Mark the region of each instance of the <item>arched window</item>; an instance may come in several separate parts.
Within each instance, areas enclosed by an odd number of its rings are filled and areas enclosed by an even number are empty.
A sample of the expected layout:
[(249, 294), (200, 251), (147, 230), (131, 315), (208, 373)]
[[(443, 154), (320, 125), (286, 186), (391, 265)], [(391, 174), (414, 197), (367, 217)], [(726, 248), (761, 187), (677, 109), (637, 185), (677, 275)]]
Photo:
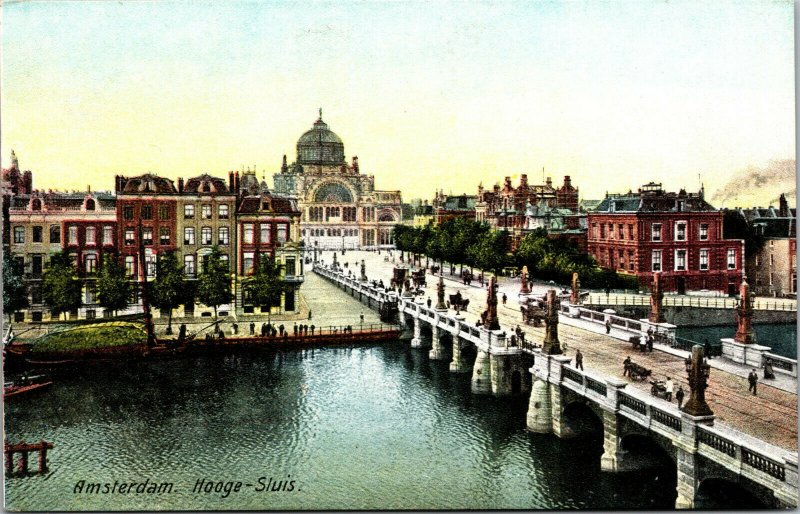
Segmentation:
[(89, 211), (91, 211), (95, 210), (95, 201), (91, 198), (86, 200), (85, 209)]
[(32, 200), (31, 206), (32, 210), (36, 211), (40, 211), (41, 209), (41, 200), (37, 198)]
[(351, 192), (344, 186), (338, 183), (333, 182), (324, 184), (316, 190), (314, 197), (314, 202), (343, 203), (349, 203), (353, 202)]

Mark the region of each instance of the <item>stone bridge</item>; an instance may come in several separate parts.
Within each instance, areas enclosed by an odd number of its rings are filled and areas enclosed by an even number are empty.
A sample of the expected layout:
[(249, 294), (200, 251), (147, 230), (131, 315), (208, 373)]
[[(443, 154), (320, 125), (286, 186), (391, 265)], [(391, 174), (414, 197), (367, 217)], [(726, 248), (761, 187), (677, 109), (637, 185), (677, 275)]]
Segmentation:
[(576, 437), (593, 434), (603, 439), (602, 469), (609, 472), (627, 472), (649, 466), (656, 460), (674, 466), (677, 474), (676, 508), (693, 508), (698, 494), (706, 487), (718, 487), (720, 483), (746, 492), (765, 507), (798, 507), (798, 455), (714, 421), (714, 416), (693, 416), (638, 390), (628, 389), (626, 380), (578, 370), (570, 364), (571, 358), (559, 355), (548, 355), (538, 346), (529, 342), (520, 346), (511, 346), (509, 337), (502, 330), (491, 330), (467, 324), (463, 317), (441, 309), (429, 308), (414, 297), (388, 292), (329, 268), (315, 267), (314, 271), (370, 307), (397, 313), (401, 323), (413, 329), (412, 347), (423, 347), (423, 332), (430, 331), (431, 349), (428, 354), (431, 359), (444, 360), (452, 356), (449, 369), (454, 372), (469, 372), (471, 367), (462, 354), (467, 347), (474, 347), (477, 353), (472, 367), (471, 390), (476, 394), (513, 395), (530, 393), (527, 423), (529, 430), (538, 433), (552, 433), (559, 437)]

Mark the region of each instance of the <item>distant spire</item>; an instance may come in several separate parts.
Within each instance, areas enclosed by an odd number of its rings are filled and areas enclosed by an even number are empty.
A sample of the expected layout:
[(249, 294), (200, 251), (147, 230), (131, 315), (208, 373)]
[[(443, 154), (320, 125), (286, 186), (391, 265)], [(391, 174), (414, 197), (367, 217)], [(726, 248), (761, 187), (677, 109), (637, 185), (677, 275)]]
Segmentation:
[(319, 118), (321, 121), (322, 117), (322, 109), (320, 106), (319, 111)]

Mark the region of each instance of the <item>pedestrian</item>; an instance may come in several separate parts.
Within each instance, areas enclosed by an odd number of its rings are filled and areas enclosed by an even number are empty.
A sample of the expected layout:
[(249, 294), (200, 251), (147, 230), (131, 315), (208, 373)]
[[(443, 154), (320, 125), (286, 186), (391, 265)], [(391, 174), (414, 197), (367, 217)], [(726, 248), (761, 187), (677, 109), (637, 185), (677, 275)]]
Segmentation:
[(316, 326), (312, 324), (310, 327), (312, 337), (314, 335), (315, 327)]
[(682, 407), (682, 403), (684, 398), (684, 389), (683, 391), (682, 385), (679, 385), (678, 389), (675, 394), (676, 399), (678, 403), (678, 405), (679, 411)]
[(623, 376), (628, 376), (630, 373), (630, 369), (632, 361), (630, 356), (627, 356), (625, 360), (623, 362), (624, 371), (623, 372)]
[(238, 333), (238, 324), (234, 322), (233, 324), (232, 322), (232, 331), (234, 335), (237, 335)]
[(293, 334), (296, 338), (298, 332), (298, 328), (296, 322), (293, 325)]
[(764, 368), (764, 378), (767, 379), (775, 379), (775, 377), (772, 365), (771, 359), (767, 358), (765, 361)]
[(262, 323), (261, 330), (261, 336), (264, 337), (266, 336), (267, 332), (267, 327), (266, 323)]
[(502, 298), (502, 304), (505, 305), (506, 305), (507, 300), (507, 296), (506, 293), (503, 293)]
[(752, 393), (753, 395), (757, 395), (757, 385), (758, 377), (755, 369), (753, 369), (748, 376), (749, 388), (748, 390), (753, 392)]
[[(284, 330), (285, 328), (283, 324), (282, 324), (278, 326), (279, 332), (282, 336), (284, 334)], [(288, 335), (288, 332), (287, 333)]]
[(647, 339), (647, 344), (646, 344), (648, 353), (653, 351), (653, 338), (652, 336), (648, 336)]
[(605, 323), (606, 333), (606, 334), (610, 334), (611, 326), (611, 322), (609, 318)]
[(427, 307), (430, 308), (432, 304), (432, 301), (430, 297), (428, 297), (427, 302)]
[(578, 349), (576, 350), (575, 359), (575, 365), (576, 369), (584, 370), (583, 363), (583, 356), (580, 350)]
[(670, 402), (672, 401), (672, 397), (674, 386), (674, 385), (670, 377), (667, 377), (666, 383), (665, 386), (665, 399)]
[(308, 320), (311, 320), (312, 318), (312, 312), (310, 309), (308, 315)]
[(363, 326), (364, 320), (364, 316), (363, 311), (360, 315), (360, 322)]

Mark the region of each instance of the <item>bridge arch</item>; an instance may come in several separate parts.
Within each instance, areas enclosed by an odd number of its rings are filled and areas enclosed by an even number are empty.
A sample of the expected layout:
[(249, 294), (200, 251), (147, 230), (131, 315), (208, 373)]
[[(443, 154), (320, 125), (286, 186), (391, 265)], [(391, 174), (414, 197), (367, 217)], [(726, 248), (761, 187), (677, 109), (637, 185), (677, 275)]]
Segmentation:
[(602, 444), (604, 431), (602, 413), (598, 413), (595, 406), (582, 400), (577, 400), (568, 403), (564, 408), (562, 414), (562, 419), (561, 438), (581, 438), (595, 440)]
[(703, 479), (698, 486), (695, 498), (695, 509), (754, 509), (776, 508), (774, 497), (769, 490), (760, 493), (745, 485), (743, 481), (730, 477), (711, 476)]

